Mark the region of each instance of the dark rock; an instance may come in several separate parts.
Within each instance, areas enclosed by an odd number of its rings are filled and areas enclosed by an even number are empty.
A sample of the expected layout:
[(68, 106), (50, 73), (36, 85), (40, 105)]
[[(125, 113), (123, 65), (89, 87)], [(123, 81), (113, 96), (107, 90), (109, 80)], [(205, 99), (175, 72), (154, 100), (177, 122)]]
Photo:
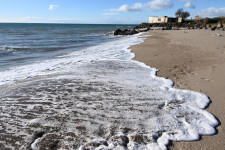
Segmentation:
[(98, 141), (91, 141), (83, 145), (80, 149), (85, 150), (90, 150), (95, 149), (102, 145), (108, 146), (108, 144), (106, 140), (100, 140)]
[(153, 141), (152, 139), (145, 135), (139, 134), (135, 134), (130, 136), (130, 140), (136, 143), (141, 144), (145, 144), (149, 143)]
[(150, 28), (137, 28), (139, 29), (134, 29), (135, 31), (140, 32), (148, 32), (146, 31), (150, 30)]
[(130, 30), (126, 29), (122, 31), (121, 29), (117, 29), (114, 33), (114, 35), (131, 35), (139, 33), (138, 31), (134, 30)]
[(117, 29), (114, 33), (114, 35), (121, 35), (122, 32), (121, 29)]
[(45, 131), (41, 131), (36, 133), (35, 133), (33, 137), (32, 142), (31, 141), (30, 145), (34, 143), (36, 139), (43, 137), (44, 133), (45, 134), (47, 133)]
[(213, 31), (218, 27), (214, 26), (216, 27), (212, 27), (211, 30)]
[(39, 148), (44, 150), (45, 149), (49, 149), (53, 150), (58, 148), (56, 147), (59, 147), (59, 143), (61, 138), (59, 135), (55, 134), (45, 134), (40, 140), (38, 144), (38, 146)]
[(142, 23), (138, 25), (133, 29), (147, 28), (153, 27), (152, 26), (152, 24), (148, 23)]
[[(114, 35), (129, 35), (138, 34), (136, 33), (147, 31), (154, 27), (161, 28), (161, 30), (179, 30), (180, 28), (193, 29), (201, 29), (206, 28), (204, 29), (212, 28), (212, 30), (215, 30), (216, 28), (215, 29), (211, 27), (211, 25), (206, 24), (202, 22), (200, 22), (196, 24), (187, 23), (183, 22), (185, 23), (142, 23), (138, 25), (132, 30), (130, 30), (126, 29), (122, 31), (121, 29), (117, 29), (114, 33)], [(222, 27), (219, 29), (223, 29)]]
[(167, 26), (166, 29), (168, 30), (172, 30), (172, 26)]

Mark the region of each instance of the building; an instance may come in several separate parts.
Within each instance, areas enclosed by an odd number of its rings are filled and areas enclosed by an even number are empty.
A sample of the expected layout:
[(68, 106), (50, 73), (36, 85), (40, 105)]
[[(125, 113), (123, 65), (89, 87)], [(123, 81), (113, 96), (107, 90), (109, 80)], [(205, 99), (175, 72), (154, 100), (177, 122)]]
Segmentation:
[(203, 19), (201, 17), (197, 16), (195, 16), (195, 20), (199, 21), (199, 20)]
[(149, 17), (149, 23), (171, 23), (182, 22), (183, 19), (181, 17), (175, 18), (164, 16), (162, 17)]

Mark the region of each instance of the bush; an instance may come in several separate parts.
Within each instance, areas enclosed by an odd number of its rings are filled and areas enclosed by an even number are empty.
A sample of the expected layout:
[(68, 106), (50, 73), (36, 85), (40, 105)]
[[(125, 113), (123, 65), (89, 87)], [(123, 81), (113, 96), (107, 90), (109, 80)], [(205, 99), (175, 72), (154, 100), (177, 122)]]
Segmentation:
[(193, 20), (186, 20), (185, 23), (190, 24), (196, 24), (199, 23)]
[(216, 23), (220, 21), (220, 18), (208, 18), (208, 23)]

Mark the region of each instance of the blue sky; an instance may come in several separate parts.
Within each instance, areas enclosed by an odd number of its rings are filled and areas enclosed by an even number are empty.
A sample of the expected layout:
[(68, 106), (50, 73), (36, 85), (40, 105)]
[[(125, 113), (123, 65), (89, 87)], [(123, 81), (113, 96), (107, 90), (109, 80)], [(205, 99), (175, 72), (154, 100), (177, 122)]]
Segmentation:
[(0, 22), (28, 22), (35, 23), (33, 22), (42, 23), (117, 23), (134, 24), (143, 22), (147, 22), (149, 16), (164, 16), (164, 15), (173, 17), (175, 12), (178, 8), (182, 8), (186, 11), (190, 12), (191, 16), (190, 18), (196, 15), (212, 17), (219, 16), (225, 16), (225, 0), (0, 0)]

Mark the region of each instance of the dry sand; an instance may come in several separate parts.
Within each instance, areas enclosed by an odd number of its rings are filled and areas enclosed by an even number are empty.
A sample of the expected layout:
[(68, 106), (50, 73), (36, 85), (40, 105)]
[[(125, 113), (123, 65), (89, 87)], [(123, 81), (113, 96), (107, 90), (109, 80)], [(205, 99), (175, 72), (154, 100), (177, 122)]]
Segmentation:
[(144, 43), (130, 47), (136, 55), (135, 60), (141, 61), (152, 67), (159, 69), (158, 76), (169, 78), (175, 82), (175, 87), (182, 89), (187, 89), (203, 93), (210, 97), (212, 102), (206, 110), (216, 116), (220, 122), (220, 125), (216, 128), (218, 132), (214, 135), (208, 136), (202, 136), (199, 141), (189, 142), (175, 142), (171, 143), (168, 149), (175, 150), (221, 150), (225, 149), (225, 31), (195, 30), (174, 30), (170, 31), (152, 30), (147, 34), (153, 35), (146, 39)]

